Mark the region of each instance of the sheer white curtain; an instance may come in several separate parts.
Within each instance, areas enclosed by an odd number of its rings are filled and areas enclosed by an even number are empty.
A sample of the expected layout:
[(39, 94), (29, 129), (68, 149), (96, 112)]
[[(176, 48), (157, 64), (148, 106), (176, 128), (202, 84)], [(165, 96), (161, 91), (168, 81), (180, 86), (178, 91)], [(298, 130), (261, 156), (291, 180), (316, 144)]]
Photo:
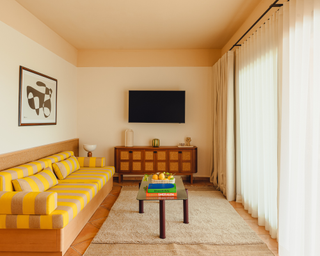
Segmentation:
[(257, 30), (236, 52), (236, 87), (237, 127), (237, 175), (238, 179), (237, 196), (238, 201), (241, 200), (244, 207), (252, 216), (258, 218), (258, 224), (265, 227), (269, 231), (272, 238), (277, 238), (277, 207), (278, 169), (277, 165), (278, 139), (278, 96), (277, 92), (279, 85), (278, 79), (279, 73), (278, 56), (281, 37), (282, 19), (282, 14), (279, 10)]
[(315, 256), (320, 255), (320, 47), (320, 0), (291, 0), (283, 5), (284, 14), (283, 67), (282, 115), (280, 192), (279, 211), (279, 256)]
[(229, 201), (235, 200), (235, 183), (236, 179), (235, 174), (235, 149), (234, 126), (234, 52), (227, 52), (213, 67), (213, 91), (212, 98), (214, 114), (213, 121), (213, 162), (212, 167), (211, 180), (223, 193)]

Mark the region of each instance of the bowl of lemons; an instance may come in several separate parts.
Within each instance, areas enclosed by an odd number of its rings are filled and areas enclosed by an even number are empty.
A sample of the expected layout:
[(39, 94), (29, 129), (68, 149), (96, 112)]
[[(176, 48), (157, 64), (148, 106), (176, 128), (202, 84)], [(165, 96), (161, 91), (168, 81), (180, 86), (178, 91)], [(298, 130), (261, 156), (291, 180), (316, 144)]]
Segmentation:
[(158, 183), (162, 184), (169, 183), (173, 184), (175, 183), (175, 179), (173, 174), (166, 172), (160, 172), (162, 173), (157, 173), (152, 175), (152, 183)]

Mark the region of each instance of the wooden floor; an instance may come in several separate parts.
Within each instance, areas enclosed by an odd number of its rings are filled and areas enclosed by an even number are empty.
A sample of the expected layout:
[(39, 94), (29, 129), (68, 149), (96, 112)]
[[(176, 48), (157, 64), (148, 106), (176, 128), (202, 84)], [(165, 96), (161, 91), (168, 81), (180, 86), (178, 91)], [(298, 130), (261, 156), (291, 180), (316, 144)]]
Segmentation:
[[(111, 208), (117, 199), (120, 193), (122, 185), (129, 186), (138, 186), (139, 180), (125, 181), (118, 183), (116, 178), (114, 181), (114, 186), (111, 192), (101, 204), (75, 240), (66, 253), (65, 256), (79, 256), (83, 255), (87, 248), (90, 244), (93, 239), (108, 216)], [(271, 238), (268, 232), (262, 227), (258, 226), (258, 222), (256, 218), (252, 218), (250, 214), (243, 208), (242, 204), (234, 202), (229, 202), (235, 209), (239, 214), (248, 224), (261, 238), (268, 246), (273, 253), (278, 256), (278, 244), (276, 240)], [(212, 184), (208, 182), (204, 181), (194, 181), (193, 187), (200, 186), (212, 186)], [(184, 182), (186, 186), (190, 183)]]

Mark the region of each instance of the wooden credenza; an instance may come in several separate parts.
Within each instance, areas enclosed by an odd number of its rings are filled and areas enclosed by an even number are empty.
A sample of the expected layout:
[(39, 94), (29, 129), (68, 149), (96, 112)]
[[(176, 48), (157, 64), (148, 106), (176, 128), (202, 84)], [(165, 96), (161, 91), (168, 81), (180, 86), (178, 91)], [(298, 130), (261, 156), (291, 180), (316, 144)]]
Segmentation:
[(129, 147), (119, 146), (115, 148), (115, 169), (119, 176), (119, 182), (121, 182), (123, 174), (128, 175), (149, 174), (159, 172), (167, 172), (179, 175), (190, 175), (190, 182), (193, 183), (193, 174), (197, 172), (197, 147), (181, 147), (173, 146), (153, 147), (149, 146), (145, 147), (143, 146)]

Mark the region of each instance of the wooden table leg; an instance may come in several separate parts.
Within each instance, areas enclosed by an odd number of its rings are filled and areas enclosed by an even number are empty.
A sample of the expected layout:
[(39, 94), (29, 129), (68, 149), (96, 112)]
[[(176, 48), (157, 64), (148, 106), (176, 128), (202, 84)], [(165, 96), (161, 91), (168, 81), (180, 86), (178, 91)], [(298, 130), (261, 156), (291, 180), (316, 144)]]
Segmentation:
[(139, 200), (139, 213), (144, 213), (144, 201), (143, 200)]
[[(185, 200), (183, 200), (184, 217), (184, 223), (187, 224), (189, 223), (188, 208), (188, 198)], [(188, 190), (186, 189), (187, 197), (188, 195)]]
[(160, 220), (160, 237), (161, 239), (165, 239), (166, 238), (165, 227), (165, 200), (159, 200), (159, 204)]
[(193, 184), (193, 174), (191, 174), (190, 177), (190, 184)]
[(118, 174), (118, 182), (121, 183), (122, 179), (122, 175), (120, 174)]

